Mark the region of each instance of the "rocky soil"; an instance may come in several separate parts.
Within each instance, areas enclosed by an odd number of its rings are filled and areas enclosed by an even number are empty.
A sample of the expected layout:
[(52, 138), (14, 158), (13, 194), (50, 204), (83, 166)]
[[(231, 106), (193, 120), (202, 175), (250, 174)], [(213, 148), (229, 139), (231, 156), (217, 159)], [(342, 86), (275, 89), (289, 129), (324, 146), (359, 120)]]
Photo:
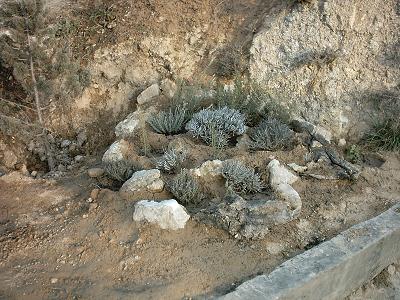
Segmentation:
[[(0, 177), (1, 196), (1, 231), (0, 290), (3, 298), (27, 298), (31, 299), (89, 297), (103, 298), (140, 299), (167, 297), (171, 299), (179, 299), (198, 295), (223, 293), (250, 277), (270, 270), (286, 259), (323, 241), (354, 224), (375, 216), (397, 202), (400, 197), (400, 156), (393, 154), (384, 154), (385, 163), (379, 167), (364, 164), (359, 180), (354, 183), (343, 180), (302, 179), (296, 186), (303, 201), (303, 209), (298, 218), (284, 225), (274, 227), (262, 240), (237, 240), (224, 231), (208, 226), (191, 219), (181, 231), (163, 230), (156, 226), (141, 224), (133, 221), (134, 202), (122, 199), (117, 192), (98, 188), (98, 180), (89, 177), (83, 169), (57, 181), (53, 179), (34, 179), (16, 172)], [(96, 160), (91, 160), (88, 165), (96, 166)], [(278, 159), (285, 161), (283, 154)]]

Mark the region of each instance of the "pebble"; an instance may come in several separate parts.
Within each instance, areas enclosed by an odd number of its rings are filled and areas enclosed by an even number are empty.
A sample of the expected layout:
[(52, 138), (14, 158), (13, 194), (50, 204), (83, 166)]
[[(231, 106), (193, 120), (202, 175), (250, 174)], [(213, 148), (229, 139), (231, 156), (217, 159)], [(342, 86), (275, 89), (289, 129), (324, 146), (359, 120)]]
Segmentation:
[(100, 190), (101, 189), (96, 188), (92, 190), (90, 194), (90, 198), (93, 198), (91, 199), (96, 200), (98, 197)]
[(394, 275), (396, 271), (396, 269), (394, 265), (390, 265), (387, 270), (389, 271), (387, 272), (391, 275)]
[(83, 216), (83, 220), (84, 219), (88, 218), (88, 214), (83, 214), (82, 218)]
[(94, 178), (96, 178), (102, 176), (104, 173), (105, 172), (104, 169), (100, 168), (92, 168), (88, 170), (88, 173), (89, 177)]
[(58, 282), (58, 279), (56, 278), (51, 278), (51, 283), (54, 284)]
[(36, 177), (38, 173), (37, 171), (32, 171), (31, 174), (32, 177)]

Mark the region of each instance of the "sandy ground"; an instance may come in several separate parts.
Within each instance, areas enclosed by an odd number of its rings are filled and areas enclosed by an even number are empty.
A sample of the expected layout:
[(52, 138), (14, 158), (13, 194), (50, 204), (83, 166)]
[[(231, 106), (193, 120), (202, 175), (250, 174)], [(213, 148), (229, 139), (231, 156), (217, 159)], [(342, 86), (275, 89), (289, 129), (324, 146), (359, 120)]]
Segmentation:
[(285, 225), (273, 228), (265, 239), (257, 241), (237, 241), (223, 231), (190, 220), (185, 229), (178, 231), (163, 231), (153, 226), (136, 224), (132, 221), (133, 203), (121, 199), (117, 193), (103, 189), (93, 203), (87, 202), (91, 191), (98, 184), (83, 171), (58, 180), (36, 180), (13, 172), (0, 178), (0, 252), (0, 299), (78, 299), (82, 298), (109, 299), (152, 299), (166, 298), (170, 299), (224, 293), (250, 277), (271, 270), (285, 260), (331, 237), (354, 224), (372, 217), (385, 210), (400, 199), (400, 160), (398, 154), (387, 154), (385, 163), (381, 167), (364, 166), (361, 177), (355, 184), (345, 181), (321, 181), (314, 179), (302, 179), (296, 187), (303, 198), (303, 208), (300, 218)]

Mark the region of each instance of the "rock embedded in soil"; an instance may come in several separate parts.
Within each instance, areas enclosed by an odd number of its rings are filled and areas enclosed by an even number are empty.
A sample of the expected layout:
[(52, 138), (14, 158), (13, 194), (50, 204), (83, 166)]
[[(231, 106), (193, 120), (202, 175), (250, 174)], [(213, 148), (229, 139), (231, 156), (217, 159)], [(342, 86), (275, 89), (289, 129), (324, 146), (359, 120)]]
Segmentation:
[(164, 187), (164, 183), (161, 178), (161, 172), (157, 169), (152, 169), (150, 170), (144, 170), (136, 172), (121, 186), (120, 192), (125, 194), (127, 193), (131, 193), (143, 191), (153, 192), (157, 193), (162, 191)]
[(88, 173), (89, 177), (94, 178), (101, 177), (105, 172), (106, 171), (102, 168), (90, 168), (89, 170), (88, 168)]
[(152, 114), (156, 112), (156, 109), (152, 106), (144, 110), (139, 109), (129, 115), (115, 127), (115, 135), (119, 138), (124, 138), (133, 137), (137, 133), (138, 129), (143, 128), (148, 117)]
[(268, 164), (267, 168), (269, 171), (269, 176), (270, 184), (273, 190), (289, 205), (292, 210), (292, 216), (294, 217), (298, 215), (301, 211), (302, 203), (300, 196), (297, 192), (291, 185), (299, 179), (299, 177), (293, 174), (283, 166), (282, 166), (278, 160), (274, 159)]
[(135, 210), (133, 216), (133, 220), (138, 222), (145, 221), (154, 224), (158, 225), (161, 229), (170, 229), (174, 230), (183, 229), (186, 223), (190, 217), (183, 206), (179, 204), (176, 200), (171, 199), (159, 202), (144, 200), (138, 202), (135, 206)]
[(102, 162), (105, 163), (114, 162), (124, 160), (125, 156), (125, 154), (128, 150), (129, 146), (128, 142), (122, 139), (121, 140), (115, 141), (108, 149), (104, 154), (102, 158)]
[(193, 175), (200, 177), (213, 177), (222, 175), (221, 171), (222, 169), (223, 162), (219, 160), (215, 160), (211, 161), (207, 161), (202, 164), (199, 168), (193, 169), (192, 170)]
[(283, 166), (282, 166), (278, 160), (274, 159), (269, 163), (267, 167), (269, 171), (270, 175), (269, 180), (270, 178), (270, 184), (273, 188), (280, 184), (291, 184), (297, 181), (299, 177), (293, 174)]
[(238, 239), (257, 239), (264, 238), (268, 233), (270, 228), (277, 225), (287, 223), (293, 219), (291, 211), (286, 203), (281, 201), (266, 199), (259, 199), (247, 201), (238, 195), (233, 196), (225, 199), (223, 203), (216, 204), (198, 212), (195, 216), (196, 219), (207, 224), (226, 230), (229, 234)]
[(137, 102), (140, 106), (141, 105), (148, 102), (155, 97), (159, 96), (160, 92), (160, 88), (158, 84), (156, 83), (154, 84), (153, 84), (143, 91), (137, 98)]

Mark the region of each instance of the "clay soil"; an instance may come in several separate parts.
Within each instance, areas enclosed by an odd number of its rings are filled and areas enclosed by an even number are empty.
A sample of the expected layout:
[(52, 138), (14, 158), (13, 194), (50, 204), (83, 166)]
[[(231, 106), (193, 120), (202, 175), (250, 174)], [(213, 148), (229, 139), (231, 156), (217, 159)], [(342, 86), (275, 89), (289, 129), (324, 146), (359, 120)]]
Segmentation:
[[(274, 227), (266, 238), (256, 241), (238, 241), (225, 232), (190, 220), (185, 229), (177, 231), (165, 231), (150, 225), (142, 225), (132, 222), (132, 216), (134, 203), (121, 199), (116, 192), (103, 188), (94, 202), (88, 203), (91, 190), (97, 187), (98, 182), (88, 177), (84, 168), (59, 180), (32, 179), (14, 172), (0, 178), (0, 299), (178, 299), (226, 293), (248, 278), (270, 271), (285, 260), (330, 238), (352, 225), (377, 215), (400, 200), (400, 158), (398, 154), (388, 153), (383, 156), (386, 161), (380, 167), (364, 164), (359, 181), (352, 183), (346, 180), (320, 180), (303, 178), (296, 186), (303, 200), (303, 209), (299, 218), (285, 225)], [(278, 159), (287, 162), (283, 153)]]

